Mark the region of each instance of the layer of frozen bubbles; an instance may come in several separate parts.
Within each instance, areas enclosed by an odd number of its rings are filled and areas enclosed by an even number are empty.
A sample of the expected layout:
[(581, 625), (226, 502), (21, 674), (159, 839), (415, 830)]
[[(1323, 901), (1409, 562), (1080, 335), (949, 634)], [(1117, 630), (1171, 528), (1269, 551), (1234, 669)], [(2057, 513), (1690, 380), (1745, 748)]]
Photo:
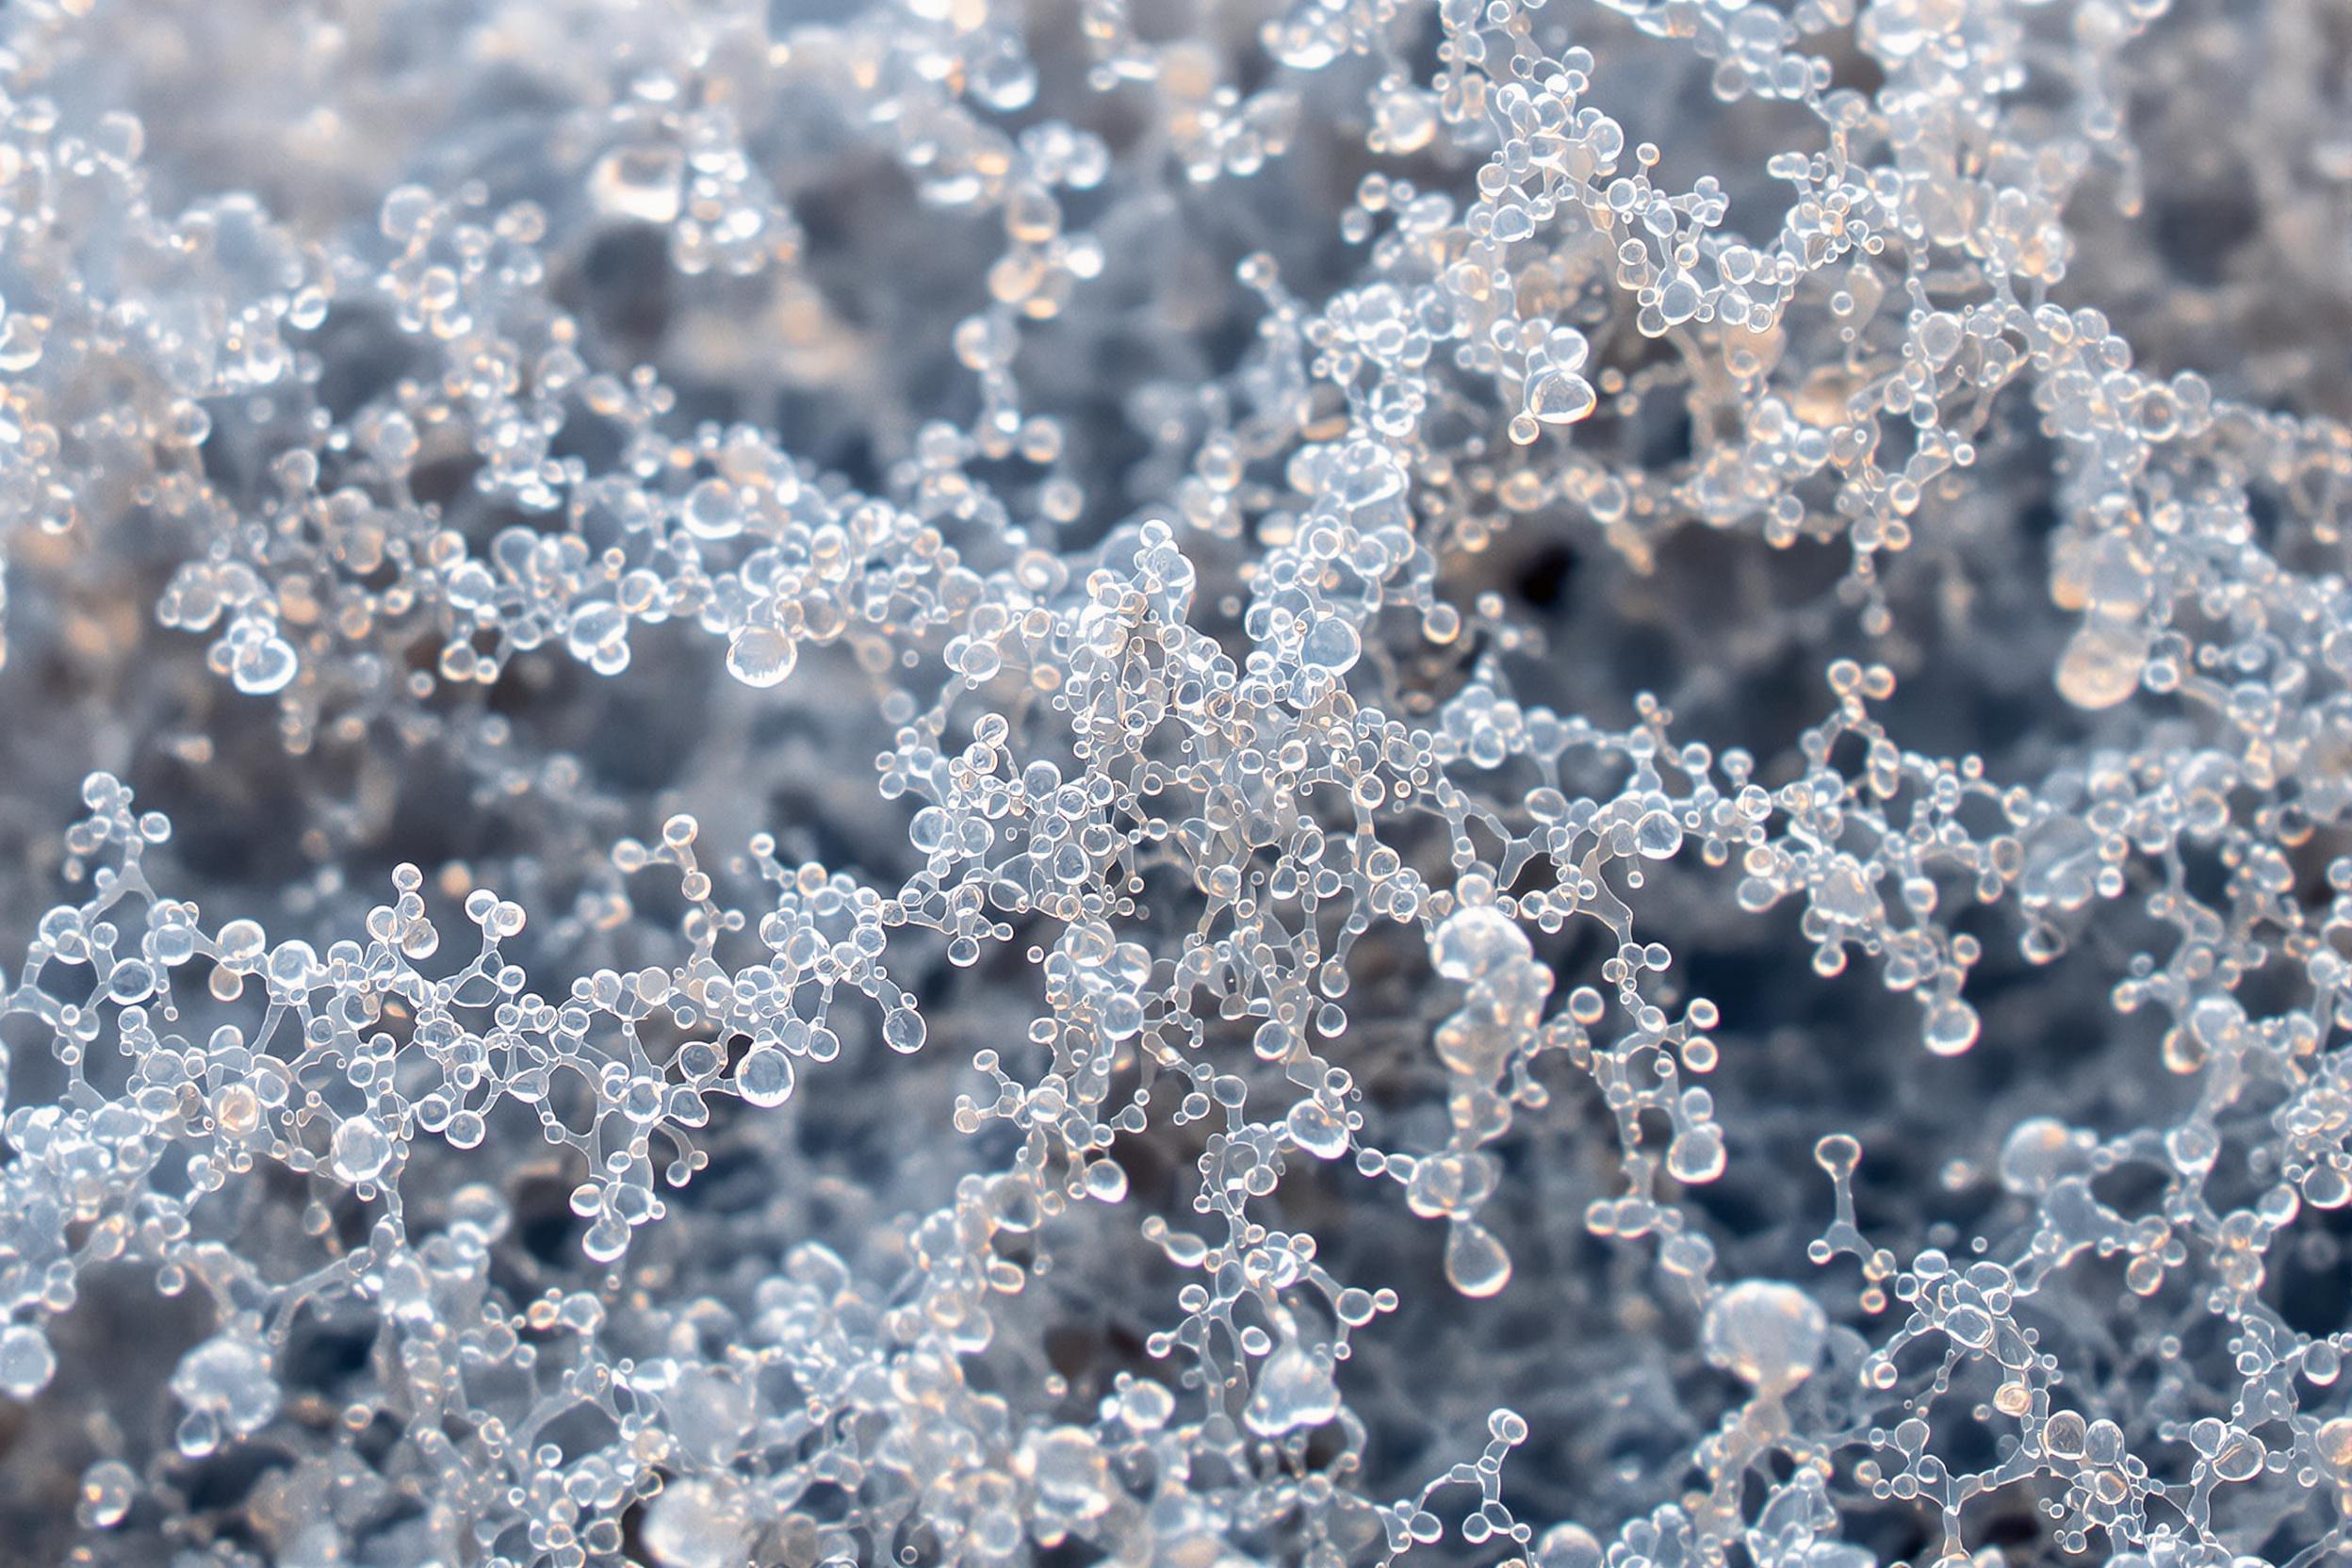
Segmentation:
[(2352, 1557), (2352, 8), (2326, 0), (15, 0), (0, 9), (0, 1561), (139, 1568), (718, 1568), (1518, 1564), (1527, 1568), (1854, 1568), (1929, 1563), (2314, 1568)]

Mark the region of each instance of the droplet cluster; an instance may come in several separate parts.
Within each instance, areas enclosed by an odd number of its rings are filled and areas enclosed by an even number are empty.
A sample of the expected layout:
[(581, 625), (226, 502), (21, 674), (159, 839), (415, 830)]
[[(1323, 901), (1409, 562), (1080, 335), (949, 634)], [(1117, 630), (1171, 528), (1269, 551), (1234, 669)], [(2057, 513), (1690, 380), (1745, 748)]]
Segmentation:
[(1217, 1568), (1458, 1563), (1536, 1568), (2323, 1567), (2352, 1544), (2352, 25), (2321, 0), (423, 0), (185, 6), (23, 0), (0, 8), (0, 1560), (136, 1568)]

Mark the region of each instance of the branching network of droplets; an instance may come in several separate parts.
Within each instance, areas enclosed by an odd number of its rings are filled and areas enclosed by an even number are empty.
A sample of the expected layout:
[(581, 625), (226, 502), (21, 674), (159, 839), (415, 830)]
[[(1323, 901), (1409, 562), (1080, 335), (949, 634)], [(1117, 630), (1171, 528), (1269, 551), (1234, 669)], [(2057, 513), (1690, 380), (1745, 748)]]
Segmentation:
[(0, 13), (1, 864), (0, 1530), (22, 1560), (184, 1568), (1527, 1563), (1535, 1568), (1872, 1568), (1891, 1561), (2315, 1568), (2352, 1548), (2352, 14), (2323, 0), (375, 0), (259, 5), (19, 0)]

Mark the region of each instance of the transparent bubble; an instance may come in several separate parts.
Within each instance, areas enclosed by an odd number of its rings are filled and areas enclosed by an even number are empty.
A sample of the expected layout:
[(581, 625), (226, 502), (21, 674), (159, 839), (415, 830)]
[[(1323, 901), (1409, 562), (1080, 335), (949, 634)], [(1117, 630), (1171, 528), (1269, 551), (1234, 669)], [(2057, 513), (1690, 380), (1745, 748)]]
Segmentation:
[(1930, 1007), (1925, 1023), (1923, 1037), (1929, 1050), (1938, 1055), (1951, 1056), (1967, 1052), (1978, 1039), (1980, 1021), (1974, 1008), (1966, 1002), (1953, 998), (1938, 1002)]
[(29, 1399), (47, 1386), (57, 1370), (56, 1358), (45, 1336), (32, 1327), (17, 1323), (0, 1331), (0, 1392), (14, 1399)]
[(1726, 1166), (1726, 1151), (1721, 1131), (1712, 1125), (1702, 1125), (1678, 1135), (1669, 1146), (1666, 1164), (1668, 1172), (1674, 1180), (1690, 1184), (1701, 1184), (1713, 1182), (1723, 1174)]
[(1648, 858), (1666, 859), (1673, 858), (1681, 848), (1684, 836), (1681, 823), (1673, 812), (1662, 810), (1653, 810), (1643, 815), (1636, 825), (1636, 843), (1640, 854)]
[(172, 1379), (172, 1390), (193, 1415), (213, 1418), (231, 1432), (242, 1435), (256, 1431), (276, 1414), (282, 1394), (259, 1348), (241, 1338), (223, 1334), (199, 1344), (183, 1357)]
[(2031, 1118), (2017, 1124), (2002, 1145), (1998, 1166), (2002, 1183), (2015, 1192), (2044, 1193), (2063, 1178), (2088, 1170), (2090, 1154), (2085, 1141), (2053, 1118)]
[(762, 689), (777, 686), (790, 676), (798, 659), (798, 645), (786, 634), (774, 627), (751, 626), (735, 632), (730, 644), (727, 662), (730, 673), (744, 684)]
[(126, 1464), (117, 1460), (102, 1460), (91, 1464), (83, 1474), (76, 1515), (89, 1527), (106, 1529), (118, 1526), (127, 1517), (140, 1489), (137, 1474)]
[(237, 690), (248, 694), (268, 695), (283, 690), (292, 681), (299, 669), (299, 660), (292, 646), (281, 638), (271, 635), (247, 641), (237, 647), (231, 660), (230, 676)]
[(1319, 1426), (1337, 1417), (1341, 1400), (1328, 1365), (1293, 1340), (1286, 1340), (1258, 1367), (1243, 1417), (1250, 1429), (1263, 1436), (1278, 1436), (1290, 1430)]
[(1304, 662), (1335, 675), (1345, 673), (1355, 665), (1362, 654), (1361, 639), (1355, 628), (1345, 619), (1335, 616), (1323, 616), (1311, 623), (1301, 647), (1301, 658)]
[(1540, 374), (1528, 386), (1526, 411), (1544, 426), (1561, 426), (1587, 418), (1597, 407), (1597, 397), (1590, 382), (1571, 371), (1555, 369)]
[(1463, 1295), (1475, 1298), (1493, 1296), (1506, 1288), (1512, 1271), (1511, 1260), (1498, 1240), (1488, 1230), (1473, 1221), (1460, 1219), (1449, 1226), (1445, 1254), (1445, 1266), (1448, 1282)]
[(358, 1115), (339, 1122), (332, 1137), (331, 1159), (335, 1174), (348, 1183), (373, 1181), (389, 1163), (394, 1152), (394, 1141), (379, 1120), (368, 1115)]
[(645, 1544), (660, 1568), (732, 1568), (741, 1561), (750, 1523), (733, 1491), (715, 1482), (688, 1478), (670, 1481), (645, 1511)]
[(748, 1103), (769, 1109), (781, 1104), (793, 1093), (795, 1071), (790, 1056), (784, 1050), (764, 1045), (748, 1053), (738, 1066), (737, 1082), (739, 1092)]
[(1441, 977), (1460, 981), (1482, 978), (1506, 966), (1526, 961), (1532, 950), (1528, 939), (1509, 917), (1492, 906), (1473, 905), (1459, 909), (1440, 925), (1432, 947), (1434, 965)]
[(2316, 1447), (2320, 1460), (2340, 1478), (2352, 1481), (2352, 1417), (2339, 1416), (2323, 1423), (2316, 1433)]
[(889, 1010), (883, 1020), (884, 1041), (895, 1052), (911, 1053), (920, 1050), (926, 1037), (926, 1030), (922, 1017), (912, 1008), (901, 1007)]
[(1539, 1541), (1534, 1557), (1534, 1568), (1602, 1568), (1604, 1554), (1602, 1545), (1590, 1530), (1579, 1525), (1570, 1523), (1556, 1526), (1545, 1531)]
[(1410, 154), (1429, 145), (1439, 130), (1438, 105), (1434, 95), (1410, 86), (1381, 95), (1375, 112), (1375, 122), (1387, 151), (1396, 154)]
[(1091, 1434), (1074, 1428), (1059, 1428), (1036, 1440), (1023, 1455), (1024, 1464), (1041, 1502), (1051, 1512), (1074, 1520), (1096, 1519), (1108, 1511), (1116, 1495), (1109, 1461)]
[(716, 541), (732, 538), (742, 531), (744, 520), (743, 502), (733, 483), (715, 478), (698, 482), (687, 495), (680, 509), (680, 518), (689, 532), (698, 538)]
[(1827, 1319), (1821, 1306), (1798, 1287), (1775, 1282), (1749, 1280), (1722, 1290), (1709, 1304), (1702, 1327), (1703, 1343), (1709, 1363), (1732, 1372), (1765, 1395), (1781, 1395), (1810, 1377), (1818, 1367), (1826, 1342)]
[(2148, 645), (2146, 633), (2137, 624), (2093, 616), (2071, 637), (2061, 657), (2055, 678), (2057, 688), (2066, 700), (2079, 708), (2095, 710), (2111, 708), (2128, 699), (2138, 687), (2146, 667)]

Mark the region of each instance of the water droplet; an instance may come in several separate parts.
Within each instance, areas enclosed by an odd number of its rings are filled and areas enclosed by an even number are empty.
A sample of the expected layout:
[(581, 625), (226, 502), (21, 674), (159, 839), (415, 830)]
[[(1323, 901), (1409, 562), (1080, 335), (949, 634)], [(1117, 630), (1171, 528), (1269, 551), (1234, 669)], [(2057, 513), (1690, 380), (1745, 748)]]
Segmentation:
[(883, 1024), (883, 1039), (892, 1050), (902, 1053), (912, 1053), (922, 1048), (926, 1037), (926, 1029), (921, 1015), (910, 1007), (890, 1008), (885, 1015)]
[(760, 1108), (771, 1108), (784, 1103), (792, 1093), (795, 1082), (795, 1071), (789, 1053), (773, 1046), (760, 1046), (747, 1054), (738, 1067), (737, 1079), (738, 1092), (746, 1102)]
[(2233, 1430), (2212, 1461), (2213, 1474), (2225, 1482), (2239, 1483), (2250, 1480), (2262, 1473), (2268, 1451), (2260, 1438), (2242, 1430)]
[(0, 372), (17, 374), (31, 370), (42, 358), (43, 347), (41, 332), (27, 317), (11, 315), (0, 328)]
[(2139, 686), (2148, 652), (2148, 633), (2140, 624), (2094, 615), (2069, 639), (2056, 670), (2055, 680), (2060, 694), (2074, 706), (2092, 710), (2113, 707), (2128, 699)]
[(1103, 1159), (1087, 1166), (1084, 1179), (1086, 1190), (1096, 1200), (1107, 1203), (1117, 1203), (1123, 1200), (1129, 1188), (1129, 1180), (1123, 1168), (1115, 1160)]
[(276, 1413), (282, 1395), (270, 1374), (267, 1359), (256, 1346), (244, 1339), (223, 1334), (203, 1342), (183, 1357), (170, 1382), (172, 1390), (194, 1417), (208, 1418), (241, 1435), (259, 1429)]
[(1949, 998), (1935, 1004), (1928, 1012), (1923, 1030), (1923, 1040), (1930, 1052), (1942, 1056), (1953, 1056), (1966, 1053), (1975, 1042), (1980, 1033), (1980, 1021), (1975, 1009), (1968, 1003), (1957, 998)]
[(1603, 1547), (1592, 1531), (1574, 1522), (1554, 1526), (1543, 1535), (1536, 1549), (1534, 1568), (1601, 1568), (1605, 1559)]
[(1816, 1371), (1826, 1342), (1827, 1319), (1822, 1308), (1796, 1285), (1750, 1279), (1722, 1291), (1709, 1305), (1702, 1328), (1703, 1348), (1710, 1364), (1736, 1374), (1765, 1395), (1777, 1395), (1796, 1386)]
[(121, 1005), (130, 1005), (143, 1001), (155, 990), (155, 980), (153, 968), (143, 960), (124, 959), (117, 962), (107, 975), (106, 988), (108, 998)]
[(1591, 384), (1578, 374), (1555, 368), (1539, 375), (1528, 386), (1527, 411), (1544, 424), (1556, 426), (1573, 423), (1590, 416), (1596, 406), (1596, 395)]
[(1506, 915), (1493, 905), (1472, 905), (1458, 909), (1439, 926), (1433, 948), (1433, 961), (1439, 975), (1462, 982), (1479, 979), (1506, 965), (1525, 961), (1532, 951), (1528, 937)]
[(139, 1490), (138, 1475), (126, 1464), (117, 1460), (104, 1460), (91, 1464), (82, 1477), (78, 1515), (87, 1527), (110, 1528), (120, 1524), (128, 1514)]
[(1007, 114), (1026, 107), (1036, 96), (1037, 74), (1027, 53), (1020, 47), (1018, 40), (1009, 37), (1003, 47), (983, 52), (969, 73), (967, 85), (972, 97), (989, 108)]
[(1381, 136), (1384, 148), (1390, 154), (1411, 154), (1429, 144), (1439, 127), (1438, 102), (1434, 95), (1416, 87), (1407, 86), (1382, 95), (1375, 111), (1375, 123)]
[(1301, 646), (1301, 658), (1304, 664), (1324, 669), (1334, 675), (1343, 674), (1354, 666), (1361, 655), (1361, 637), (1353, 623), (1338, 615), (1325, 614), (1315, 619), (1307, 631)]
[(346, 1119), (336, 1129), (331, 1141), (331, 1159), (335, 1174), (347, 1183), (372, 1181), (391, 1160), (394, 1146), (392, 1138), (374, 1118), (365, 1114)]
[(684, 1478), (670, 1480), (646, 1511), (644, 1527), (644, 1544), (662, 1568), (740, 1568), (749, 1520), (731, 1491), (710, 1481)]
[(1711, 1123), (1693, 1127), (1674, 1138), (1669, 1147), (1666, 1163), (1668, 1172), (1675, 1181), (1688, 1184), (1704, 1184), (1717, 1180), (1725, 1169), (1726, 1154), (1721, 1131)]
[(1823, 917), (1850, 928), (1875, 925), (1884, 917), (1884, 906), (1857, 861), (1851, 856), (1839, 855), (1815, 889), (1812, 906)]
[(751, 626), (735, 632), (727, 655), (727, 668), (736, 678), (752, 687), (764, 689), (778, 685), (790, 676), (797, 662), (797, 644), (783, 631), (772, 627)]
[(1984, 1349), (1991, 1345), (1996, 1330), (1990, 1316), (1981, 1309), (1970, 1305), (1963, 1305), (1955, 1308), (1945, 1316), (1942, 1327), (1947, 1335), (1955, 1343), (1970, 1349)]
[(1138, 1431), (1153, 1430), (1162, 1427), (1173, 1413), (1174, 1398), (1164, 1384), (1143, 1378), (1135, 1378), (1119, 1395), (1119, 1419), (1132, 1429)]
[(736, 488), (728, 481), (713, 478), (699, 482), (686, 495), (679, 516), (689, 533), (705, 540), (724, 540), (741, 533), (743, 524), (743, 508)]
[(0, 1393), (16, 1399), (28, 1399), (39, 1394), (52, 1380), (57, 1364), (46, 1337), (34, 1328), (19, 1324), (0, 1332)]
[(1449, 1282), (1465, 1297), (1483, 1298), (1498, 1294), (1508, 1283), (1512, 1272), (1511, 1261), (1503, 1246), (1486, 1228), (1474, 1221), (1459, 1220), (1450, 1225), (1445, 1253), (1445, 1268)]
[(1244, 1411), (1244, 1420), (1252, 1431), (1269, 1437), (1300, 1428), (1319, 1426), (1337, 1417), (1341, 1399), (1327, 1364), (1302, 1348), (1295, 1338), (1286, 1338), (1259, 1369), (1252, 1394)]
[(1670, 811), (1661, 809), (1650, 811), (1641, 818), (1636, 828), (1636, 842), (1639, 853), (1644, 858), (1660, 860), (1670, 858), (1681, 849), (1684, 834), (1679, 819)]
[(629, 1230), (628, 1224), (608, 1212), (592, 1223), (582, 1237), (582, 1251), (591, 1261), (602, 1264), (612, 1263), (628, 1251)]
[(1349, 1133), (1343, 1119), (1318, 1101), (1303, 1100), (1293, 1106), (1286, 1119), (1286, 1130), (1301, 1150), (1318, 1159), (1336, 1159), (1346, 1152)]
[(250, 695), (271, 694), (286, 688), (298, 673), (299, 660), (293, 647), (281, 638), (271, 634), (244, 641), (237, 648), (231, 661), (231, 679), (237, 690)]
[(2016, 1124), (2004, 1143), (1997, 1165), (2002, 1183), (2011, 1191), (2025, 1194), (2044, 1194), (2066, 1176), (2086, 1171), (2090, 1166), (2087, 1140), (2079, 1138), (2063, 1123), (2051, 1118), (2034, 1117)]
[(2352, 1478), (2352, 1417), (2339, 1416), (2327, 1422), (2320, 1427), (2316, 1435), (2317, 1451), (2322, 1462), (2341, 1478)]
[[(572, 656), (605, 673), (615, 673), (628, 662), (629, 615), (612, 600), (594, 600), (574, 608), (565, 630), (565, 643)], [(618, 666), (608, 671), (604, 668), (618, 656)]]
[(1049, 1513), (1070, 1519), (1093, 1519), (1108, 1511), (1115, 1494), (1108, 1460), (1091, 1433), (1065, 1426), (1034, 1438), (1024, 1446), (1021, 1466), (1031, 1477), (1040, 1503)]

